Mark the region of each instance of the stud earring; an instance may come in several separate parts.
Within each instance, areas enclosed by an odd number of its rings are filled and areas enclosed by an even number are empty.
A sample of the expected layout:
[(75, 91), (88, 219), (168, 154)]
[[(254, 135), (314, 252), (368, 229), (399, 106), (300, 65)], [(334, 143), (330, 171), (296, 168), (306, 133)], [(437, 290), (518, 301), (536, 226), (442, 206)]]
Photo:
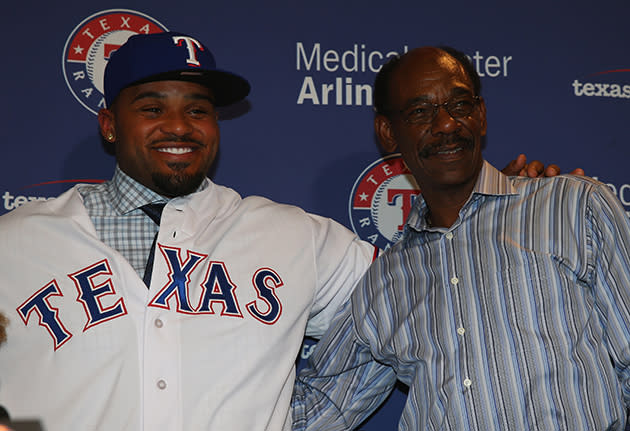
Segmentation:
[(114, 140), (114, 137), (112, 133), (109, 133), (107, 137), (107, 140), (111, 142)]

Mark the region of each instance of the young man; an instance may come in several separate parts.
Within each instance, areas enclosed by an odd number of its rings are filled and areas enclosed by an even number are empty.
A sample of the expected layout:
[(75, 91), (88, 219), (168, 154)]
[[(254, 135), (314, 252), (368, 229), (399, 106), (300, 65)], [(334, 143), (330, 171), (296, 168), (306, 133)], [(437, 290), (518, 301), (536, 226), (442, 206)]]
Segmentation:
[[(0, 276), (0, 307), (12, 320), (6, 344), (0, 347), (0, 402), (13, 418), (28, 417), (40, 418), (47, 430), (281, 430), (290, 428), (289, 401), (293, 385), (295, 361), (305, 333), (318, 337), (325, 330), (335, 310), (376, 255), (376, 250), (336, 222), (258, 197), (241, 198), (235, 191), (212, 183), (206, 176), (217, 152), (219, 133), (215, 108), (244, 99), (250, 86), (242, 77), (216, 68), (211, 52), (196, 39), (178, 32), (134, 36), (112, 56), (105, 73), (106, 107), (98, 115), (102, 136), (114, 145), (117, 165), (112, 181), (99, 185), (80, 185), (52, 201), (22, 208), (2, 217), (0, 224), (0, 255), (4, 263)], [(152, 203), (164, 204), (159, 227), (145, 212)], [(153, 266), (145, 267), (157, 231)]]
[(398, 430), (624, 430), (630, 395), (630, 224), (623, 208), (606, 185), (584, 177), (509, 178), (482, 159), (481, 139), (486, 133), (486, 111), (477, 74), (464, 55), (453, 50), (428, 47), (413, 50), (383, 67), (376, 79), (376, 132), (385, 150), (399, 150), (422, 190), (406, 223), (403, 238), (372, 265), (311, 356), (310, 368), (301, 373), (294, 398), (294, 430), (353, 430), (386, 398), (397, 379), (409, 386), (408, 399), (398, 426)]

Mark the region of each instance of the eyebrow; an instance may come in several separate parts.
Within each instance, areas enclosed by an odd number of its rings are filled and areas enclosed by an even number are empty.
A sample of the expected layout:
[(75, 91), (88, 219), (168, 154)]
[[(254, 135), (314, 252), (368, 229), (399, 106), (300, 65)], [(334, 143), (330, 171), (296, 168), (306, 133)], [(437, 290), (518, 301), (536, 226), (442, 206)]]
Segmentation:
[[(428, 95), (421, 95), (408, 100), (402, 109), (406, 109), (421, 103), (434, 103)], [(465, 87), (454, 87), (450, 92), (449, 99), (455, 97), (465, 95), (469, 95), (473, 96), (474, 92), (470, 89)]]

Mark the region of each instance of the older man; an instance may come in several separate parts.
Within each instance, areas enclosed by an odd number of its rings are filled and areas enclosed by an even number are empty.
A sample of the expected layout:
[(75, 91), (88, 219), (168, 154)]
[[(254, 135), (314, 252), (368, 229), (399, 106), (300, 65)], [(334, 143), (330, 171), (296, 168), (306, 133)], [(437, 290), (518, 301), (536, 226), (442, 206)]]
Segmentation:
[(294, 398), (294, 430), (352, 430), (385, 399), (397, 379), (410, 387), (398, 430), (624, 430), (630, 398), (630, 225), (623, 209), (606, 185), (584, 177), (526, 178), (506, 177), (483, 159), (481, 141), (486, 132), (486, 109), (476, 72), (465, 56), (455, 50), (430, 47), (413, 50), (383, 67), (376, 80), (376, 132), (385, 150), (399, 150), (422, 190), (407, 221), (402, 239), (374, 263), (311, 356), (310, 368), (301, 373)]

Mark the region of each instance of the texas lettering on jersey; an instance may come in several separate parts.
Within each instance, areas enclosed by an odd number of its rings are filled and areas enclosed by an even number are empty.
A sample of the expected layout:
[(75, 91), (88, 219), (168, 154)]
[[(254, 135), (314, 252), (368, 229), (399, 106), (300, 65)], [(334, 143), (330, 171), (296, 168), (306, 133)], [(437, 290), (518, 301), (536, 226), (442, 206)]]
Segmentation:
[[(149, 306), (191, 315), (203, 315), (214, 314), (220, 309), (220, 316), (245, 318), (235, 292), (237, 286), (231, 279), (225, 263), (211, 260), (202, 265), (209, 255), (187, 250), (184, 257), (181, 249), (158, 244), (160, 251), (168, 266), (167, 281), (157, 294), (148, 302)], [(127, 315), (127, 310), (123, 298), (116, 291), (112, 279), (113, 274), (107, 258), (67, 275), (73, 282), (78, 294), (76, 299), (83, 307), (86, 317), (83, 333), (96, 325)], [(59, 287), (57, 280), (53, 279), (33, 294), (16, 309), (25, 325), (34, 320), (33, 315), (38, 315), (38, 325), (46, 329), (51, 336), (55, 351), (60, 348), (74, 336), (64, 325), (58, 309), (53, 304), (52, 298), (65, 295)], [(270, 268), (258, 268), (252, 276), (252, 284), (258, 299), (245, 304), (244, 312), (259, 322), (268, 325), (276, 324), (282, 313), (282, 303), (274, 291), (283, 286), (283, 281), (276, 271)], [(205, 269), (205, 275), (201, 284), (202, 290), (199, 298), (191, 298), (189, 291), (192, 274)]]

